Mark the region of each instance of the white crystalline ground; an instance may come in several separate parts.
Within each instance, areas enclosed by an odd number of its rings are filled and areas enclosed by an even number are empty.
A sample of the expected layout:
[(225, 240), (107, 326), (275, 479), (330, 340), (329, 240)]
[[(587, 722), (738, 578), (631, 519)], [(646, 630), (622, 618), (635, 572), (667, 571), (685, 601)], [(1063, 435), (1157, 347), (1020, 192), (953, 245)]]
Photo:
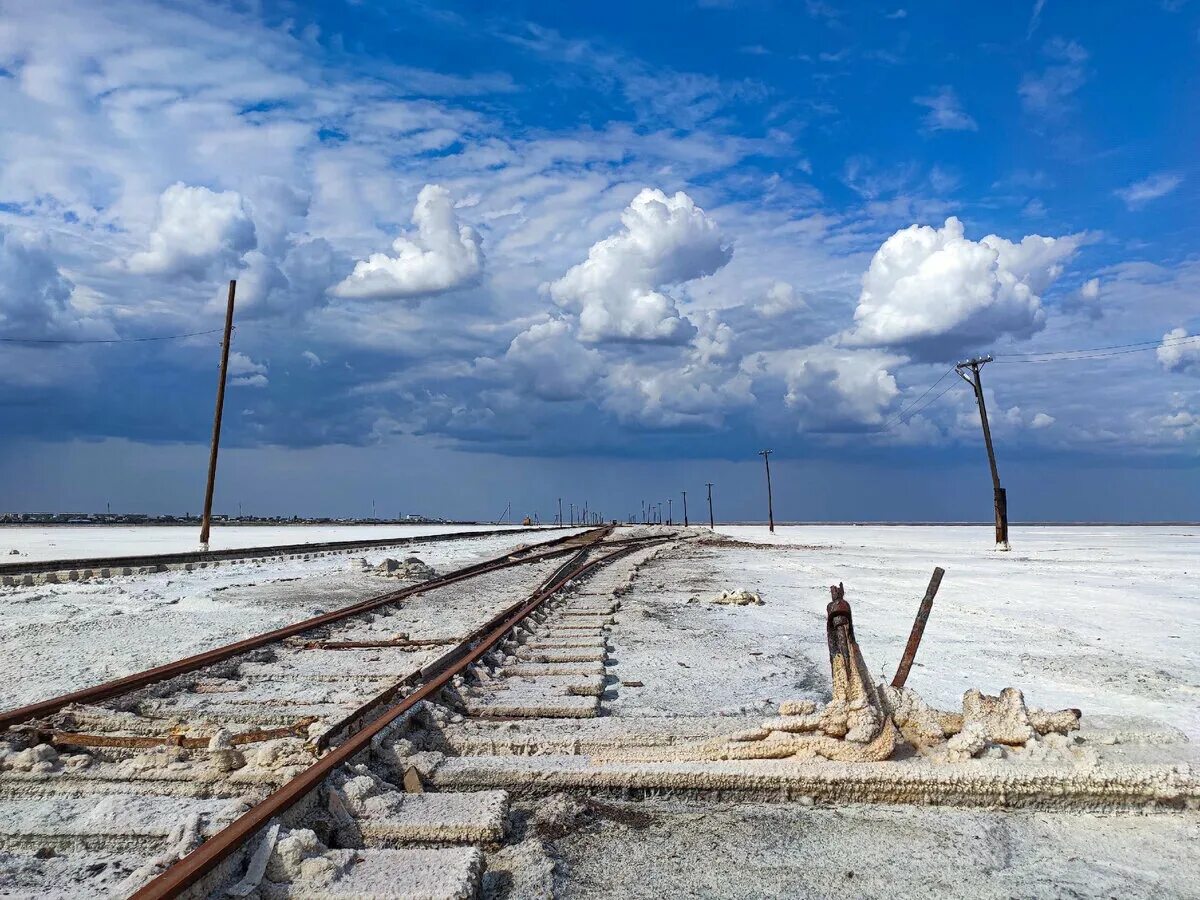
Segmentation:
[[(1014, 527), (1009, 554), (994, 551), (991, 527), (851, 526), (779, 526), (774, 536), (763, 526), (721, 526), (718, 533), (740, 540), (781, 545), (780, 550), (722, 550), (712, 584), (697, 592), (703, 600), (720, 589), (747, 588), (762, 594), (764, 606), (707, 609), (708, 603), (689, 604), (686, 614), (721, 631), (726, 653), (713, 662), (728, 678), (712, 678), (715, 703), (755, 700), (755, 680), (781, 668), (771, 655), (792, 647), (818, 663), (827, 679), (823, 624), (830, 583), (844, 582), (858, 638), (871, 671), (890, 680), (903, 650), (916, 609), (935, 564), (947, 570), (908, 684), (937, 707), (958, 709), (963, 691), (974, 686), (992, 694), (1009, 685), (1022, 688), (1031, 707), (1080, 707), (1086, 715), (1144, 716), (1167, 723), (1200, 741), (1200, 527)], [(778, 702), (779, 680), (766, 677), (759, 692)], [(635, 660), (627, 654), (620, 676), (638, 678)]]
[[(375, 564), (394, 550), (370, 550), (304, 560), (235, 563), (214, 568), (29, 587), (0, 587), (0, 708), (5, 709), (105, 681), (256, 634), (402, 587), (404, 583), (363, 572), (353, 561), (363, 556)], [(415, 545), (403, 549), (441, 572), (500, 555), (530, 541), (548, 540), (558, 533), (518, 533)], [(487, 618), (486, 604), (481, 602), (477, 620)], [(398, 630), (407, 627), (403, 614), (396, 619)]]
[[(0, 563), (187, 552), (199, 550), (199, 528), (191, 526), (125, 525), (103, 526), (46, 526), (0, 525)], [(472, 525), (339, 525), (226, 526), (215, 524), (210, 535), (210, 549), (217, 550), (339, 541), (387, 539), (508, 528), (520, 529), (521, 526)], [(10, 554), (15, 548), (20, 555)]]

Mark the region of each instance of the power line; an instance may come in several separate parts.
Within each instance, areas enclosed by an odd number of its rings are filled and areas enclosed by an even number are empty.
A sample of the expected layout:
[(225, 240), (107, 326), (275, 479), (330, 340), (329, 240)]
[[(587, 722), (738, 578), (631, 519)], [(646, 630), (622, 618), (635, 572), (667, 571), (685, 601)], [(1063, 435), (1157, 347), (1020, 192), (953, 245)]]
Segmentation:
[[(1200, 335), (1186, 335), (1178, 338), (1164, 338), (1132, 343), (1099, 347), (1035, 352), (1017, 352), (993, 355), (996, 362), (1008, 364), (1031, 363), (1043, 363), (1097, 359), (1155, 349), (1164, 346), (1186, 345), (1200, 341)], [(953, 387), (953, 383), (937, 395), (907, 416), (908, 412), (918, 405), (955, 368), (951, 366), (915, 400), (897, 413), (879, 429), (878, 433), (890, 431), (899, 424), (904, 424), (934, 404)]]
[(878, 433), (886, 432), (891, 430), (899, 424), (906, 424), (922, 412), (930, 407), (934, 404), (943, 396), (956, 386), (952, 381), (950, 384), (930, 400), (902, 421), (898, 418), (891, 422), (880, 428)]
[(1098, 359), (1156, 349), (1162, 345), (1173, 346), (1182, 345), (1200, 341), (1200, 334), (1170, 342), (1156, 342), (1150, 346), (1136, 346), (1129, 349), (1116, 349), (1105, 352), (1092, 353), (1088, 351), (1059, 351), (1065, 355), (1045, 356), (1041, 358), (997, 358), (996, 362), (1006, 364), (1037, 363), (1044, 363)]
[(166, 341), (218, 333), (222, 331), (221, 327), (208, 330), (178, 334), (157, 336), (107, 339), (41, 339), (0, 337), (0, 343), (32, 344), (73, 345), (102, 344)]
[(888, 430), (901, 419), (908, 410), (915, 406), (927, 395), (949, 374), (955, 369), (951, 366), (931, 385), (915, 400), (895, 415), (892, 420), (885, 424), (881, 430)]
[[(1176, 338), (1164, 338), (1147, 341), (1098, 347), (1061, 350), (1002, 353), (992, 354), (998, 360), (1003, 358), (1015, 361), (1036, 361), (1027, 359), (1033, 357), (1054, 357), (1065, 356), (1072, 357), (1079, 354), (1087, 354), (1111, 351), (1138, 352), (1159, 347), (1192, 342), (1200, 340), (1200, 335), (1187, 335)], [(1104, 355), (1118, 355), (1113, 353)]]

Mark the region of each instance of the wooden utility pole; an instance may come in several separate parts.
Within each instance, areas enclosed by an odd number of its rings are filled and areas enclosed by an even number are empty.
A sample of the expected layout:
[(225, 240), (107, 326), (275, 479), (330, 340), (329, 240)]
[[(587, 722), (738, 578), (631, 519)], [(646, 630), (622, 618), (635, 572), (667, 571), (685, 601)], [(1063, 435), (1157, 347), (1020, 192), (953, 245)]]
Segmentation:
[(560, 527), (565, 527), (565, 522), (563, 521), (562, 506), (562, 502), (560, 496), (558, 499), (558, 523)]
[(201, 550), (208, 551), (211, 523), (211, 512), (215, 486), (215, 482), (226, 382), (235, 301), (236, 281), (230, 280), (228, 288), (227, 306), (223, 337), (210, 455), (200, 537)]
[(710, 515), (710, 529), (715, 531), (715, 523), (713, 514), (712, 491), (713, 483), (709, 482), (706, 485), (708, 493), (708, 507)]
[(673, 501), (670, 497), (668, 500), (668, 514), (667, 525), (673, 525)]
[(687, 492), (682, 490), (683, 506), (683, 510), (684, 526), (687, 527), (688, 526), (687, 501), (686, 502)]
[(769, 463), (769, 455), (774, 451), (770, 449), (759, 450), (759, 455), (763, 456), (766, 469), (766, 476), (768, 496), (769, 529), (772, 534), (775, 530), (773, 516), (773, 504)]
[(1007, 502), (1005, 489), (1001, 487), (995, 456), (982, 386), (980, 372), (981, 367), (994, 359), (989, 355), (962, 361), (955, 367), (957, 374), (972, 387), (980, 414), (983, 434), (987, 451), (994, 492), (995, 535), (997, 550), (1010, 550), (1008, 534)]

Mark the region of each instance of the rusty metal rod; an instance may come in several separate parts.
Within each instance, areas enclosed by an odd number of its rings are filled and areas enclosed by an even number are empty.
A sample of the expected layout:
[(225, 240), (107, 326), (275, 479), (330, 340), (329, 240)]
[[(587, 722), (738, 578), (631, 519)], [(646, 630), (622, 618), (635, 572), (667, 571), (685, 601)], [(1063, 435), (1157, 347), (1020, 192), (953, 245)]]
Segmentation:
[[(494, 571), (575, 552), (576, 546), (557, 546), (580, 539), (580, 534), (535, 545), (531, 549), (555, 546), (556, 549), (518, 558), (510, 554), (460, 569), (410, 587), (376, 597), (268, 632), (115, 680), (21, 707), (0, 714), (0, 732), (28, 720), (51, 714), (73, 703), (93, 703), (131, 692), (153, 683), (189, 673), (248, 651), (280, 641), (414, 595)], [(606, 536), (612, 528), (597, 529)]]
[(922, 638), (933, 603), (945, 572), (941, 567), (935, 567), (926, 592), (920, 603), (900, 664), (891, 683), (892, 687), (897, 688), (903, 687), (909, 674)]
[(374, 737), (420, 702), (435, 697), (453, 678), (492, 649), (515, 625), (570, 582), (597, 566), (638, 549), (633, 544), (581, 564), (577, 564), (578, 556), (571, 561), (576, 564), (565, 571), (561, 567), (527, 600), (500, 614), (497, 627), (460, 658), (431, 678), (405, 699), (227, 826), (133, 894), (130, 900), (161, 900), (178, 896), (193, 886), (270, 822), (320, 786), (329, 775), (368, 748)]

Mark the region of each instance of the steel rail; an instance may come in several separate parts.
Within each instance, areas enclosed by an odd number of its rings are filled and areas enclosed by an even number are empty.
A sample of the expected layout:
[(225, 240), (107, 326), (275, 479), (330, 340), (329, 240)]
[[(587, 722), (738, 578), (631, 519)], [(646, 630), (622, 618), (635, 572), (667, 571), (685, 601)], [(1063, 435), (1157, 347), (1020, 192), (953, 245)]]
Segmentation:
[[(316, 749), (322, 753), (359, 730), (367, 724), (373, 714), (384, 708), (405, 690), (419, 684), (420, 679), (439, 669), (456, 653), (460, 653), (484, 635), (496, 629), (505, 616), (509, 616), (522, 605), (523, 601), (492, 617), (460, 640), (448, 642), (456, 645), (438, 657), (406, 676), (363, 703), (326, 729), (314, 742)], [(632, 550), (650, 543), (658, 543), (667, 539), (657, 536), (640, 536), (605, 542), (604, 547), (627, 546)], [(572, 565), (573, 560), (568, 560), (546, 581), (548, 582)], [(598, 542), (593, 542), (590, 546), (595, 547)]]
[(457, 675), (490, 651), (512, 628), (569, 583), (597, 567), (642, 548), (669, 541), (669, 537), (646, 539), (642, 544), (630, 544), (588, 561), (583, 560), (589, 548), (584, 548), (548, 578), (528, 599), (521, 601), (494, 617), (495, 626), (468, 649), (464, 644), (444, 655), (433, 666), (445, 661), (429, 679), (400, 702), (245, 813), (133, 894), (130, 900), (159, 900), (176, 897), (196, 884), (277, 816), (285, 812), (321, 785), (337, 768), (368, 748), (373, 738), (420, 702), (432, 698)]
[(582, 539), (589, 543), (602, 539), (613, 530), (607, 527), (558, 538), (522, 549), (521, 554), (537, 549), (541, 552), (515, 558), (513, 553), (474, 564), (412, 586), (372, 598), (264, 633), (107, 682), (0, 713), (0, 732), (27, 721), (56, 712), (73, 703), (93, 703), (125, 694), (157, 682), (188, 673), (244, 653), (418, 594), (453, 584), (476, 576), (573, 552), (577, 548), (557, 546)]
[(513, 528), (410, 536), (398, 538), (324, 542), (174, 553), (88, 558), (43, 560), (7, 563), (0, 563), (0, 578), (6, 576), (17, 577), (73, 570), (125, 568), (137, 568), (155, 565), (172, 565), (259, 558), (272, 556), (393, 546), (519, 533), (523, 531), (546, 531), (559, 529), (546, 526), (525, 529)]

